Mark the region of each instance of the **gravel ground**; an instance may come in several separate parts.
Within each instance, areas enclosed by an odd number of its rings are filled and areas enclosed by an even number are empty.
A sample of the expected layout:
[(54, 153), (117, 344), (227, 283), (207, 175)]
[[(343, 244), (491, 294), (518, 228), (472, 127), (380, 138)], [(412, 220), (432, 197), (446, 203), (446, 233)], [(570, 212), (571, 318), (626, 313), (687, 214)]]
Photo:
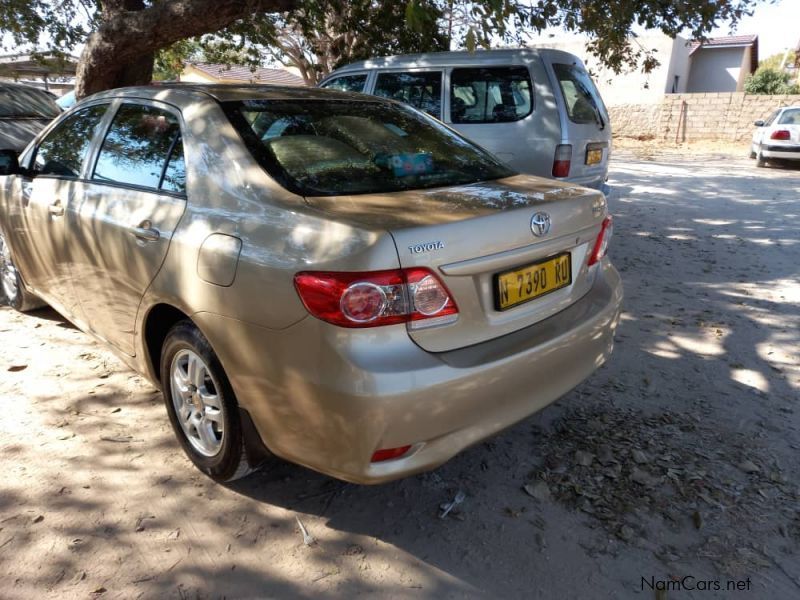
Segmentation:
[[(681, 155), (623, 151), (614, 158), (610, 204), (616, 220), (611, 256), (622, 273), (626, 290), (625, 308), (613, 359), (586, 382), (545, 411), (465, 453), (434, 472), (379, 487), (357, 487), (285, 463), (230, 486), (215, 485), (192, 468), (173, 439), (159, 395), (149, 385), (51, 310), (24, 316), (0, 306), (0, 470), (0, 595), (4, 598), (231, 598), (381, 595), (387, 597), (666, 598), (650, 589), (694, 585), (695, 591), (668, 592), (670, 598), (800, 598), (800, 492), (797, 455), (800, 450), (800, 169), (757, 169), (748, 159)], [(438, 518), (440, 506), (462, 492), (466, 498), (444, 519)], [(734, 594), (725, 591), (729, 581), (750, 589)], [(299, 523), (316, 541), (306, 546)]]

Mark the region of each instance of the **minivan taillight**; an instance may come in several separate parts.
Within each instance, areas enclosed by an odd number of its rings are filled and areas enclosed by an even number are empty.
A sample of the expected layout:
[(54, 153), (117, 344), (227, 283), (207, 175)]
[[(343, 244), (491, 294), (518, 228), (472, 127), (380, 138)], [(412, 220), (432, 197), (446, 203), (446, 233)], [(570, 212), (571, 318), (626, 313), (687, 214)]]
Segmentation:
[(786, 130), (776, 130), (771, 134), (770, 138), (774, 140), (790, 140), (790, 131)]
[(294, 276), (295, 288), (308, 311), (317, 318), (336, 325), (352, 328), (373, 327), (408, 322), (415, 328), (449, 323), (457, 320), (458, 310), (448, 290), (433, 272), (425, 268), (403, 269), (366, 272), (301, 272)]
[(596, 240), (588, 261), (588, 267), (596, 263), (606, 255), (612, 234), (613, 234), (613, 221), (610, 215), (604, 219), (601, 226), (601, 230)]
[(569, 176), (570, 166), (571, 166), (572, 146), (568, 144), (561, 144), (556, 146), (552, 170), (552, 176), (561, 178)]

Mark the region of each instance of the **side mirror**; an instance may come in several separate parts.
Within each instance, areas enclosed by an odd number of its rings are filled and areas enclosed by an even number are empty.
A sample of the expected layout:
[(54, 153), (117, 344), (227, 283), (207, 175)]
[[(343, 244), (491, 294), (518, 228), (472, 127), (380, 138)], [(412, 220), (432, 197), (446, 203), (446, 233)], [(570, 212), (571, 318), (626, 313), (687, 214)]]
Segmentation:
[(2, 149), (0, 152), (0, 176), (19, 174), (21, 171), (18, 159), (18, 152), (11, 149)]
[(758, 120), (754, 122), (754, 125), (757, 127), (763, 127), (765, 124), (766, 123), (762, 120)]

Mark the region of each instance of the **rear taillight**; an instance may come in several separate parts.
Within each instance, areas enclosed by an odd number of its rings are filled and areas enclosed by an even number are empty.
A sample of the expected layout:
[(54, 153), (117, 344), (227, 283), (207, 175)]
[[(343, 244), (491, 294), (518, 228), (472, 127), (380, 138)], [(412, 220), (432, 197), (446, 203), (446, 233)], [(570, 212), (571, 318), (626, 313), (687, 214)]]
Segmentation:
[(406, 445), (398, 448), (382, 449), (378, 450), (372, 455), (371, 460), (372, 463), (396, 459), (401, 457), (407, 453), (410, 449), (412, 445)]
[(415, 328), (450, 323), (457, 319), (458, 309), (446, 287), (429, 269), (421, 268), (365, 272), (303, 272), (296, 274), (294, 280), (296, 289), (303, 303), (311, 314), (320, 319), (333, 324), (351, 328), (380, 326), (408, 322)]
[(568, 177), (570, 169), (572, 152), (572, 146), (568, 144), (561, 144), (556, 147), (554, 157), (552, 172), (552, 177)]
[(774, 140), (790, 140), (790, 131), (786, 130), (776, 130), (771, 134), (770, 138)]
[(613, 221), (610, 215), (604, 219), (601, 226), (601, 230), (596, 240), (588, 261), (588, 265), (590, 266), (596, 263), (606, 255), (612, 234), (613, 234)]

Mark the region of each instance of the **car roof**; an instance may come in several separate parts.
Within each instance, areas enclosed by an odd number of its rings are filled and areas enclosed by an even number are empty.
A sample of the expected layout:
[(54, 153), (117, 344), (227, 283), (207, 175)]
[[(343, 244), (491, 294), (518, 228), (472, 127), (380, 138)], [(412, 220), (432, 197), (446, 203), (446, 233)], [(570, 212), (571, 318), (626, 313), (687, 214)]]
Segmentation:
[(221, 84), (170, 83), (118, 88), (91, 95), (91, 99), (138, 98), (160, 100), (182, 104), (197, 100), (200, 95), (222, 102), (248, 100), (298, 100), (319, 99), (328, 100), (335, 99), (380, 102), (381, 99), (352, 92), (297, 86), (284, 86), (257, 84), (245, 84), (239, 85)]
[(383, 68), (414, 67), (477, 66), (483, 66), (521, 63), (522, 61), (545, 57), (571, 61), (580, 62), (578, 57), (568, 52), (560, 50), (547, 48), (519, 48), (517, 49), (478, 50), (472, 52), (466, 51), (455, 51), (397, 55), (373, 58), (351, 63), (336, 70), (332, 73), (341, 73), (356, 70)]
[(52, 95), (49, 91), (39, 87), (32, 85), (17, 82), (9, 81), (0, 81), (0, 88), (16, 90), (34, 91), (52, 97)]

